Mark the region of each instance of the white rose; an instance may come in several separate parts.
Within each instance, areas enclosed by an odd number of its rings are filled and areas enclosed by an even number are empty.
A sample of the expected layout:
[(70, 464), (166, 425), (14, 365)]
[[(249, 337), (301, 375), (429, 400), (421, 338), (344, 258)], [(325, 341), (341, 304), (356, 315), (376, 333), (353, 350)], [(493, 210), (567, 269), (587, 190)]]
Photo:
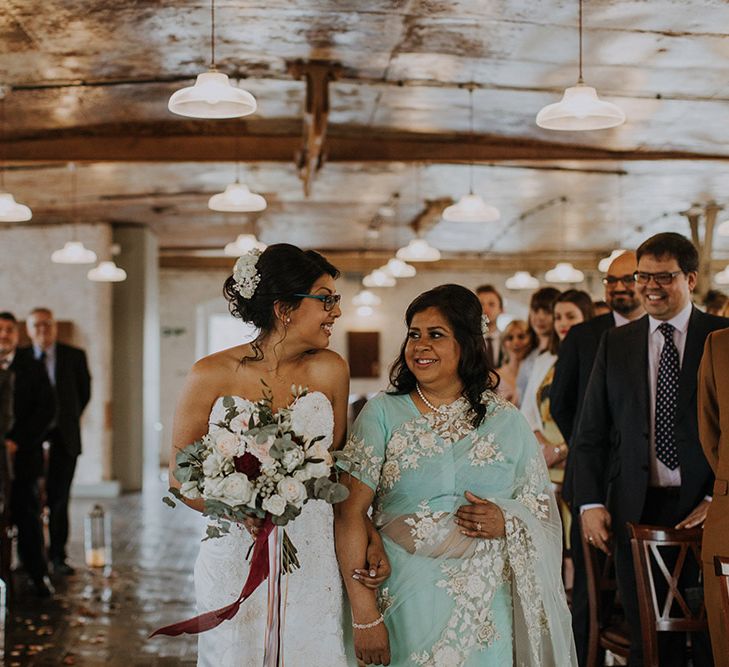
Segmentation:
[(242, 455), (244, 451), (244, 444), (236, 434), (223, 429), (221, 429), (214, 435), (215, 445), (215, 450), (222, 456), (226, 458), (231, 459), (236, 456)]
[(282, 515), (286, 507), (286, 502), (278, 493), (265, 498), (262, 502), (262, 508), (266, 511), (273, 515), (278, 516)]
[(330, 452), (324, 441), (319, 441), (310, 446), (306, 454), (307, 459), (323, 459), (328, 466), (331, 466), (333, 462)]
[(300, 448), (296, 447), (285, 452), (282, 457), (281, 462), (287, 472), (291, 472), (301, 464), (304, 460), (304, 453)]
[(204, 475), (207, 478), (217, 477), (223, 473), (227, 463), (231, 464), (216, 451), (212, 451), (205, 459), (202, 466)]
[(236, 472), (224, 478), (223, 489), (223, 493), (226, 503), (233, 505), (237, 505), (249, 502), (253, 489), (252, 484), (244, 474)]
[(189, 499), (196, 499), (201, 497), (201, 495), (196, 481), (188, 481), (181, 484), (179, 491), (180, 491), (181, 495)]
[(312, 478), (312, 474), (308, 468), (308, 464), (303, 469), (298, 470), (293, 473), (293, 478), (301, 482), (304, 482)]
[(309, 478), (315, 478), (328, 477), (331, 471), (330, 466), (323, 462), (321, 463), (307, 463), (305, 467), (309, 474)]
[(299, 481), (291, 477), (287, 477), (281, 480), (280, 480), (277, 486), (278, 494), (284, 498), (288, 504), (290, 503), (299, 508), (307, 498), (307, 492), (305, 486)]
[(249, 422), (250, 418), (250, 412), (239, 414), (233, 418), (230, 422), (229, 427), (234, 433), (242, 433), (248, 429)]
[(224, 489), (225, 477), (210, 477), (205, 480), (202, 494), (205, 499), (222, 499), (224, 495)]
[(246, 438), (246, 449), (258, 459), (263, 465), (272, 464), (274, 460), (269, 453), (271, 447), (275, 440), (275, 436), (270, 436), (268, 439), (261, 443), (258, 442), (256, 438)]
[(323, 393), (315, 391), (297, 399), (292, 407), (291, 422), (293, 431), (305, 440), (309, 441), (318, 436), (325, 436), (324, 443), (328, 447), (332, 444), (333, 420), (333, 412), (331, 404)]

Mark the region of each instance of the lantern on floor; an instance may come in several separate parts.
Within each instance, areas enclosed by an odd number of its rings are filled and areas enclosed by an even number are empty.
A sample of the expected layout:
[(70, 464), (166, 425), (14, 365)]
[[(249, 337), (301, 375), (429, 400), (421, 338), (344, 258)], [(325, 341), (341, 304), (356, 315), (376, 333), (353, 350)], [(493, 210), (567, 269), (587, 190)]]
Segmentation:
[(97, 568), (111, 567), (111, 522), (110, 517), (98, 503), (85, 517), (84, 543), (85, 547), (85, 558), (87, 566)]

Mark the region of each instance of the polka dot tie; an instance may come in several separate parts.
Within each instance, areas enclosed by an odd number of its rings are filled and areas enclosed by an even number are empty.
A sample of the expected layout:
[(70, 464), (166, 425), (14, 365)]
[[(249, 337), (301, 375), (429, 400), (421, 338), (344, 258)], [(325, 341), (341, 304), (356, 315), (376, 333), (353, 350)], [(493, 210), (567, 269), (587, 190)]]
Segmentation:
[(675, 470), (679, 464), (675, 439), (675, 416), (677, 404), (680, 367), (679, 354), (673, 339), (674, 326), (668, 323), (663, 323), (658, 328), (665, 339), (659, 362), (657, 381), (655, 421), (655, 443), (657, 459), (671, 470)]

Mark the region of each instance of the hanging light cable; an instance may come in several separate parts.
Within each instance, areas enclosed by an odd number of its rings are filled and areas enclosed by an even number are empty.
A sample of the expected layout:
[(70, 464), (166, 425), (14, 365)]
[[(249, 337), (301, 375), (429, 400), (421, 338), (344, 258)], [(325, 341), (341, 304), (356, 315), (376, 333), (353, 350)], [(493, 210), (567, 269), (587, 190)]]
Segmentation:
[(2, 141), (2, 155), (0, 158), (0, 222), (24, 222), (30, 220), (32, 217), (31, 209), (27, 206), (17, 202), (11, 193), (5, 191), (5, 171), (6, 167), (5, 158), (5, 96), (8, 91), (8, 87), (0, 85), (0, 141)]
[(76, 239), (76, 228), (78, 215), (77, 210), (77, 184), (76, 167), (75, 163), (70, 162), (67, 167), (70, 174), (70, 192), (72, 220), (72, 240), (66, 242), (62, 248), (53, 252), (51, 256), (51, 261), (55, 263), (66, 264), (91, 264), (97, 261), (97, 257), (95, 252), (85, 247), (83, 243)]
[(444, 220), (450, 222), (488, 223), (497, 221), (500, 217), (500, 213), (497, 208), (486, 203), (480, 195), (474, 194), (474, 158), (473, 154), (474, 138), (474, 116), (473, 93), (473, 83), (468, 86), (469, 94), (469, 118), (470, 148), (471, 158), (469, 164), (469, 193), (463, 196), (454, 204), (445, 208), (442, 214)]
[(191, 87), (186, 87), (175, 92), (169, 99), (168, 108), (172, 113), (188, 117), (213, 119), (242, 117), (254, 113), (258, 107), (253, 95), (247, 91), (231, 85), (228, 75), (217, 71), (215, 61), (215, 0), (211, 0), (211, 64), (208, 71), (197, 76), (195, 84)]
[(605, 129), (620, 125), (625, 122), (625, 114), (617, 105), (600, 100), (595, 88), (585, 85), (583, 77), (583, 0), (579, 0), (579, 76), (575, 86), (566, 88), (560, 102), (548, 105), (541, 109), (535, 119), (538, 126), (546, 129), (564, 131), (577, 131)]

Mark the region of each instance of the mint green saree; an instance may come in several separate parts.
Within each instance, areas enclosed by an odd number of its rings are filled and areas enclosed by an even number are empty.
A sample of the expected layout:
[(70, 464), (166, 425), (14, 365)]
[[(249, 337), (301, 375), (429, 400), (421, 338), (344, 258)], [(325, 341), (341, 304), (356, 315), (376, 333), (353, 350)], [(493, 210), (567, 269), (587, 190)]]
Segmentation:
[[(348, 458), (338, 464), (374, 491), (373, 520), (381, 533), (393, 571), (378, 597), (390, 638), (392, 665), (420, 667), (523, 666), (540, 667), (576, 665), (569, 615), (561, 580), (562, 546), (561, 525), (544, 460), (529, 426), (516, 408), (491, 392), (484, 393), (488, 416), (476, 430), (471, 423), (472, 415), (464, 398), (450, 405), (446, 413), (421, 414), (409, 396), (380, 394), (367, 403), (354, 425), (344, 451)], [(500, 505), (506, 521), (506, 537), (486, 540), (462, 535), (453, 515), (465, 503), (466, 490)]]

